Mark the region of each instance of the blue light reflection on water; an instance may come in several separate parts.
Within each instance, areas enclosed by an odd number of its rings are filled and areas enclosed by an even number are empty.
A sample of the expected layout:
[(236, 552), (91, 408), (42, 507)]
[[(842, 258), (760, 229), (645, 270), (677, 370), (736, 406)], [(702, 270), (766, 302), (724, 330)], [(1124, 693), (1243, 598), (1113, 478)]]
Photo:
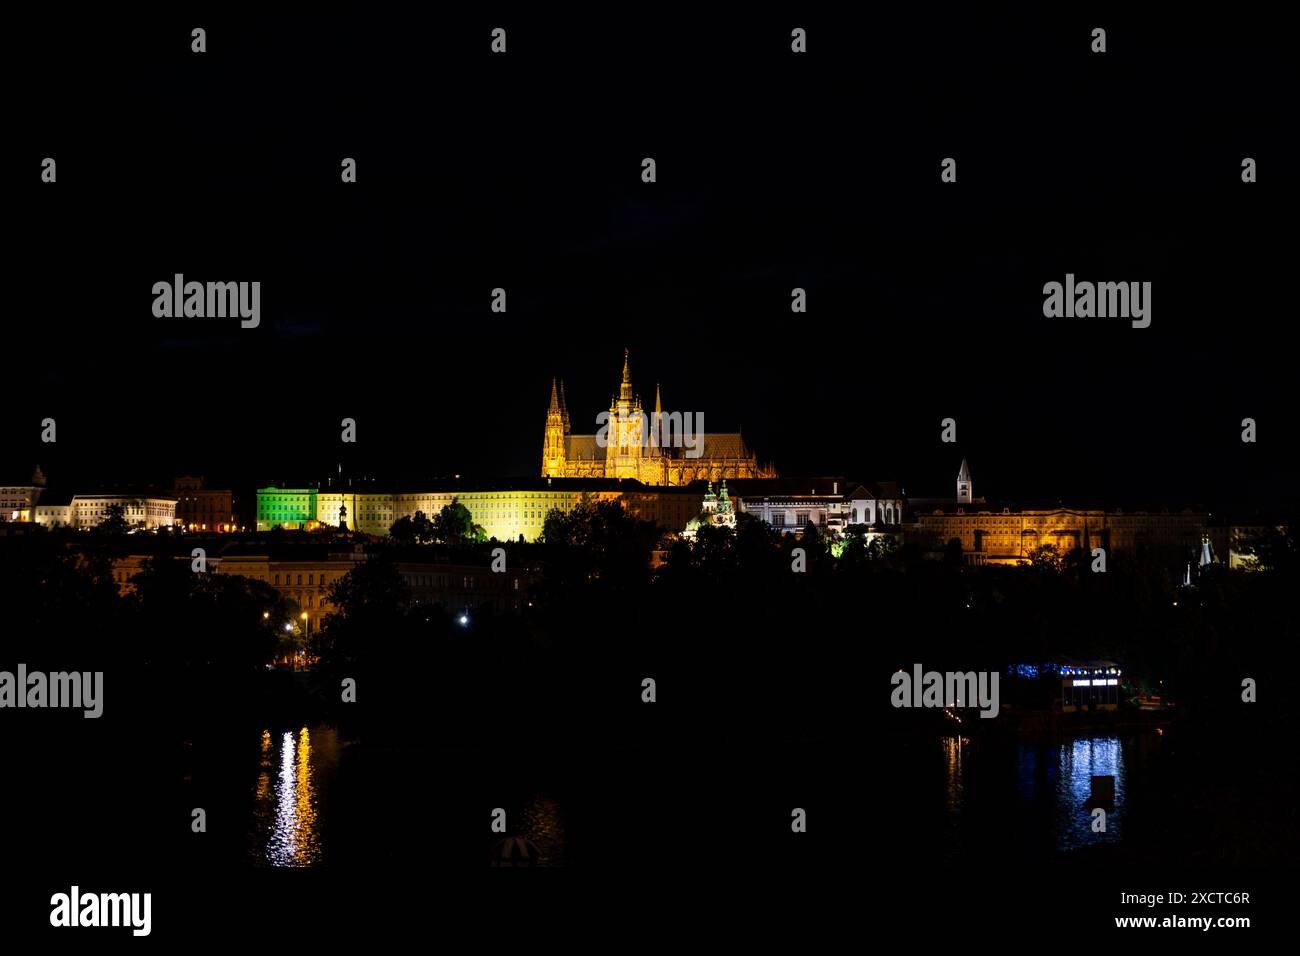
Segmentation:
[[(1121, 841), (1125, 801), (1125, 772), (1124, 745), (1117, 736), (1080, 738), (1060, 745), (1058, 759), (1060, 771), (1056, 784), (1057, 845), (1062, 850)], [(1091, 782), (1093, 776), (1113, 776), (1115, 780), (1114, 806), (1106, 810), (1106, 832), (1094, 832), (1091, 810), (1085, 806), (1092, 793)]]
[[(1003, 831), (1002, 838), (1017, 843), (1036, 843), (1044, 836), (1042, 827), (1050, 827), (1049, 845), (1059, 852), (1123, 841), (1126, 801), (1126, 742), (1115, 736), (1091, 736), (1050, 744), (1017, 744), (1008, 764), (999, 756), (1003, 743), (956, 736), (942, 738), (940, 752), (943, 763), (945, 828), (958, 846), (966, 842), (973, 828), (992, 826)], [(1094, 832), (1090, 801), (1093, 776), (1115, 777), (1114, 803), (1106, 809), (1106, 832)]]

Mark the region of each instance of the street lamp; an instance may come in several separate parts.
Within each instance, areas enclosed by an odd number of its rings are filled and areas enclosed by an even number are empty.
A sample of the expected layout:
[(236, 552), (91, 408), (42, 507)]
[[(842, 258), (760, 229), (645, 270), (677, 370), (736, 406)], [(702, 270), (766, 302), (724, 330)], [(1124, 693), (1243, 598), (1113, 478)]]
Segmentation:
[(301, 613), (301, 617), (303, 624), (303, 631), (305, 637), (308, 633), (308, 612), (304, 611)]

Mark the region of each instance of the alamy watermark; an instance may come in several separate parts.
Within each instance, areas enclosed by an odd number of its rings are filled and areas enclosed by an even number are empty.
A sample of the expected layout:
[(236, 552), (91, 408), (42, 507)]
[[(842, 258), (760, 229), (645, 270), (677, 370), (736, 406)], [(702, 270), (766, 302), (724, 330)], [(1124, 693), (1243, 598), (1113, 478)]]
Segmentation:
[[(703, 412), (678, 412), (632, 413), (625, 417), (616, 417), (611, 423), (611, 412), (602, 410), (597, 416), (596, 445), (600, 447), (682, 448), (687, 459), (701, 458), (704, 451)], [(611, 435), (611, 424), (616, 434)]]
[(151, 893), (82, 893), (78, 885), (72, 885), (69, 893), (57, 893), (51, 896), (50, 924), (54, 927), (131, 927), (134, 937), (148, 936), (151, 931)]
[(260, 324), (260, 281), (222, 282), (185, 282), (183, 274), (175, 274), (173, 282), (161, 281), (154, 283), (152, 290), (154, 296), (153, 315), (158, 318), (215, 318), (240, 317), (242, 328), (257, 328)]
[(921, 664), (915, 664), (911, 673), (900, 669), (891, 676), (892, 691), (891, 702), (895, 708), (927, 708), (979, 706), (981, 718), (995, 718), (999, 711), (999, 674), (995, 671), (942, 672), (932, 671), (924, 672)]
[(15, 672), (0, 671), (0, 708), (60, 708), (83, 709), (85, 719), (97, 718), (102, 715), (103, 707), (102, 687), (103, 683), (103, 672), (55, 672), (48, 674), (37, 671), (28, 672), (26, 665), (19, 663)]
[(1151, 323), (1152, 282), (1148, 281), (1138, 282), (1105, 282), (1075, 281), (1074, 273), (1067, 273), (1064, 283), (1049, 280), (1043, 287), (1044, 300), (1043, 315), (1049, 318), (1131, 318), (1133, 328), (1148, 328)]

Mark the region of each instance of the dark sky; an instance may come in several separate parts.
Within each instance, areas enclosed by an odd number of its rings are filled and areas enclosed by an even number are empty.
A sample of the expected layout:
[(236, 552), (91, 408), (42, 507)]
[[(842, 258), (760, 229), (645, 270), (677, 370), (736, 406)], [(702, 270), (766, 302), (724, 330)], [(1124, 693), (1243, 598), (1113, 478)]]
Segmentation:
[[(156, 481), (194, 470), (236, 485), (323, 477), (342, 457), (349, 471), (412, 480), (443, 473), (537, 474), (551, 375), (565, 377), (576, 431), (593, 431), (630, 347), (634, 382), (648, 403), (658, 380), (668, 409), (703, 411), (710, 430), (742, 428), (753, 447), (783, 472), (900, 480), (912, 495), (950, 493), (960, 458), (970, 458), (978, 494), (1027, 498), (1172, 499), (1240, 506), (1294, 497), (1295, 72), (1287, 33), (1259, 15), (1145, 23), (1092, 10), (1059, 20), (923, 10), (911, 21), (833, 11), (711, 15), (656, 6), (633, 17), (517, 14), (261, 19), (50, 19), (16, 24), (7, 74), (8, 342), (0, 417), (3, 465), (20, 476), (38, 459), (55, 482)], [(179, 271), (189, 279), (262, 281), (262, 326), (153, 318), (151, 286)], [(1152, 281), (1152, 325), (1042, 317), (1042, 285), (1070, 273), (1088, 280)], [(338, 423), (355, 417), (360, 442), (344, 452)], [(791, 27), (809, 30), (809, 54), (789, 53)], [(808, 289), (809, 314), (790, 314), (791, 287)], [(489, 31), (507, 27), (508, 54), (489, 54)], [(58, 420), (57, 447), (39, 444), (39, 421)], [(1108, 28), (1108, 53), (1088, 52), (1092, 27)], [(40, 159), (57, 158), (58, 183), (39, 183)], [(1258, 159), (1259, 183), (1240, 182), (1241, 157)], [(957, 158), (958, 183), (939, 183), (939, 161)], [(358, 159), (358, 183), (338, 181), (343, 156)], [(1259, 443), (1241, 444), (1240, 420), (1258, 419)], [(189, 30), (207, 28), (208, 53), (191, 54)], [(957, 419), (958, 445), (941, 444), (939, 421)], [(488, 311), (494, 286), (508, 290), (507, 314)], [(658, 183), (640, 182), (642, 157), (657, 159)]]

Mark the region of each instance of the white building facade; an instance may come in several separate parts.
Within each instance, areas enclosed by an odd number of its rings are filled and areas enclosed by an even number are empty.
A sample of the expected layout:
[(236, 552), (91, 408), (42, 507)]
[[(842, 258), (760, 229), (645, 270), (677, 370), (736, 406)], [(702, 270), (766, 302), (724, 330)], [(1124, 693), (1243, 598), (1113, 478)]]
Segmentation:
[(777, 479), (734, 482), (739, 510), (761, 520), (782, 533), (801, 533), (810, 522), (821, 533), (862, 533), (869, 538), (884, 535), (901, 535), (904, 511), (904, 498), (900, 489), (893, 482), (871, 483), (856, 483), (837, 478)]
[(74, 495), (69, 503), (38, 505), (35, 512), (37, 523), (47, 527), (63, 526), (81, 529), (93, 528), (99, 525), (117, 509), (121, 510), (122, 517), (130, 528), (150, 530), (176, 525), (176, 498), (167, 496), (116, 494), (99, 495)]

